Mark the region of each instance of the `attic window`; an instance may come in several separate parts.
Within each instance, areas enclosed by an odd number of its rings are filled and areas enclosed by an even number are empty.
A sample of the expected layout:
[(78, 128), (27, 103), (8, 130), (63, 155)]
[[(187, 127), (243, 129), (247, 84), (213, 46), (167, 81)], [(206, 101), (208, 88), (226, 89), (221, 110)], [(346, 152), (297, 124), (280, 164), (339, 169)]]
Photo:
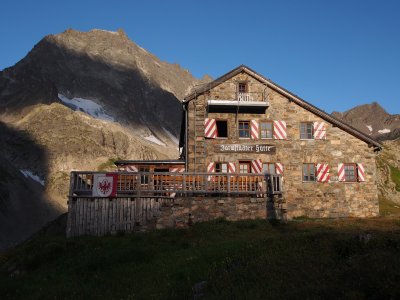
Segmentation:
[(243, 83), (239, 83), (238, 88), (238, 92), (241, 93), (247, 93), (248, 91), (248, 87), (247, 83), (241, 82)]

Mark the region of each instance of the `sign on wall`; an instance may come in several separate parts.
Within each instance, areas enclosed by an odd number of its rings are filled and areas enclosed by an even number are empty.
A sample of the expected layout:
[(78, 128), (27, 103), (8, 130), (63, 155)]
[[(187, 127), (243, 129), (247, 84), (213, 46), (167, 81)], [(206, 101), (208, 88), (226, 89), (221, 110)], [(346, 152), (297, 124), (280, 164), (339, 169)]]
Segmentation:
[(93, 183), (93, 188), (92, 195), (95, 197), (115, 197), (116, 195), (117, 183), (117, 174), (105, 173), (101, 174), (94, 174)]
[(275, 154), (276, 152), (276, 146), (272, 145), (260, 144), (222, 144), (218, 145), (215, 145), (215, 152), (226, 153), (256, 153)]

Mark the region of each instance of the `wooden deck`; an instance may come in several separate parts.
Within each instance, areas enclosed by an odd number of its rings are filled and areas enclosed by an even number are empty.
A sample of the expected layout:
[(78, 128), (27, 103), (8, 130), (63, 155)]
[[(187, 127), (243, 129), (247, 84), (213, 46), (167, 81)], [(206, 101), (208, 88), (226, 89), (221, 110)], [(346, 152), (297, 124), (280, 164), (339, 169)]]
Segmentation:
[[(204, 196), (217, 196), (221, 195), (228, 196), (254, 196), (261, 197), (273, 194), (278, 194), (282, 193), (282, 179), (280, 175), (270, 175), (266, 178), (263, 174), (216, 173), (192, 173), (188, 172), (182, 173), (165, 172), (161, 173), (155, 172), (139, 172), (135, 173), (123, 172), (107, 174), (117, 174), (117, 193), (116, 197), (156, 197), (161, 198), (165, 197), (169, 198), (199, 195)], [(101, 172), (71, 172), (70, 197), (91, 197), (93, 188), (93, 178), (95, 174)]]

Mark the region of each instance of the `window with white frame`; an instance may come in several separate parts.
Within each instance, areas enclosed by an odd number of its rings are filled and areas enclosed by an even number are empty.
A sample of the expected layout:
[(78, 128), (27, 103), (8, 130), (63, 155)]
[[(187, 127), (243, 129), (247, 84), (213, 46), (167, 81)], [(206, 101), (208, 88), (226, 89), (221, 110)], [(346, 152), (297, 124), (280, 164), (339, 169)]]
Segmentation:
[(263, 139), (272, 139), (273, 135), (273, 122), (271, 121), (261, 121), (260, 124), (260, 137)]
[(300, 123), (300, 139), (313, 139), (314, 137), (314, 132), (313, 123), (311, 122), (304, 122)]

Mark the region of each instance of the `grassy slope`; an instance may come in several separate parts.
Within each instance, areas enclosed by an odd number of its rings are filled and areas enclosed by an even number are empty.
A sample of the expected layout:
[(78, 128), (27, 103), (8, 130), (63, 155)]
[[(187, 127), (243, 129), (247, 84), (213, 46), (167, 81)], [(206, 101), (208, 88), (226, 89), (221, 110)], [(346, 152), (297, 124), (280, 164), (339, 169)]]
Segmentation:
[(396, 190), (399, 191), (400, 191), (400, 170), (393, 166), (389, 165), (391, 172), (391, 177), (392, 181), (396, 184)]
[(256, 221), (228, 222), (221, 220), (196, 225), (186, 230), (162, 230), (146, 234), (138, 233), (130, 235), (99, 238), (89, 237), (66, 239), (60, 234), (42, 234), (1, 257), (0, 266), (0, 294), (6, 298), (35, 299), (65, 298), (144, 299), (173, 299), (192, 298), (192, 285), (203, 280), (207, 281), (206, 299), (243, 298), (253, 299), (270, 298), (276, 299), (305, 298), (376, 298), (400, 298), (400, 291), (397, 287), (400, 280), (400, 219), (373, 219), (368, 220), (305, 220), (282, 224), (272, 224), (260, 220)]

